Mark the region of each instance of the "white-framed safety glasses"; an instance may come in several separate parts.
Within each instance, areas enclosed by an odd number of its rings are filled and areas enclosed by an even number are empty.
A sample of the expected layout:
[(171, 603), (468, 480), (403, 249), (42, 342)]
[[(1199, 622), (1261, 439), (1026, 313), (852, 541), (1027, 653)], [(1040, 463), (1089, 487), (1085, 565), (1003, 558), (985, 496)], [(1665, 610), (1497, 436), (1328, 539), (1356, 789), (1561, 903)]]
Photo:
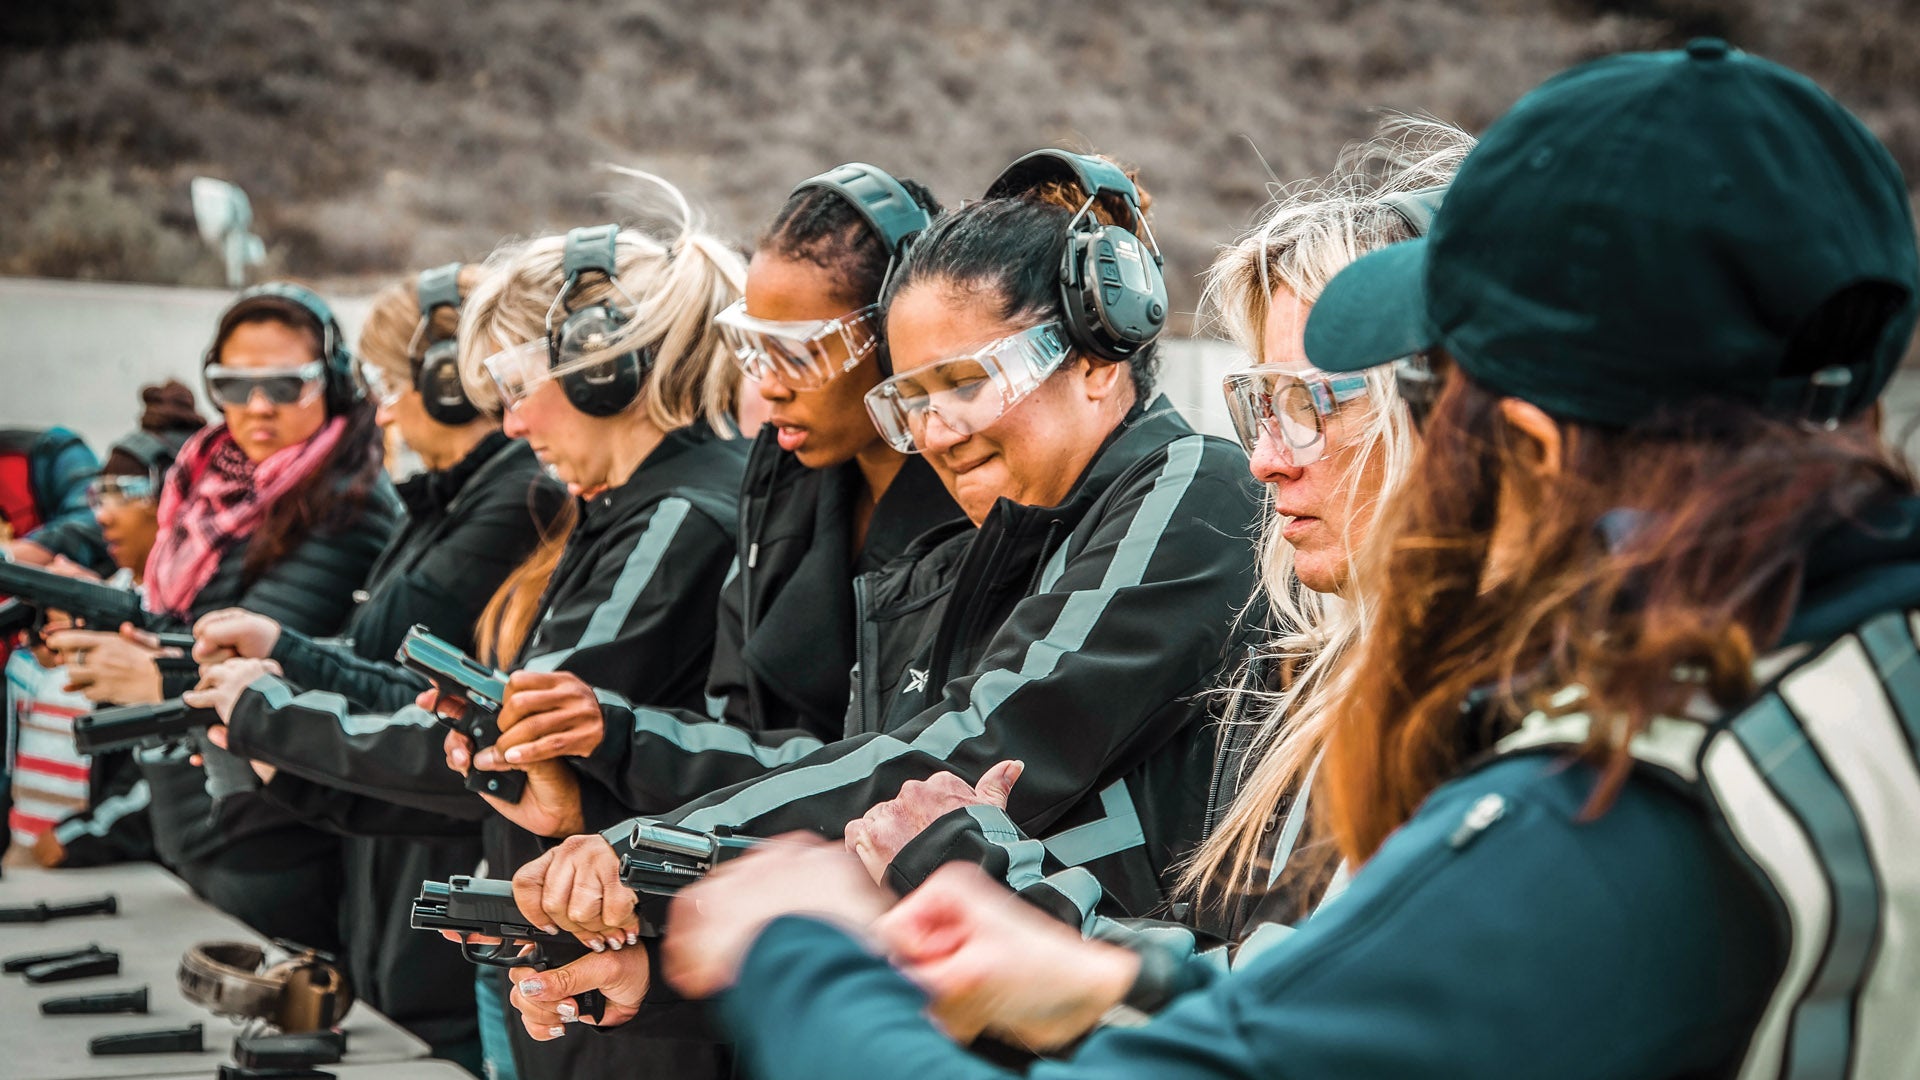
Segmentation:
[(1326, 449), (1325, 422), (1343, 403), (1367, 395), (1369, 386), (1363, 373), (1339, 374), (1287, 371), (1271, 365), (1259, 365), (1226, 373), (1223, 379), (1223, 390), (1231, 419), (1243, 448), (1251, 455), (1263, 434), (1287, 454), (1295, 466), (1306, 466), (1320, 459)]
[(263, 394), (269, 403), (278, 407), (306, 403), (319, 397), (324, 387), (325, 367), (323, 361), (315, 360), (294, 367), (278, 368), (235, 368), (215, 363), (205, 366), (203, 376), (209, 399), (217, 406), (238, 408), (247, 406), (255, 393)]
[(1073, 351), (1064, 326), (1055, 320), (990, 343), (971, 352), (937, 361), (887, 379), (865, 395), (867, 409), (881, 435), (897, 450), (908, 454), (919, 452), (934, 416), (951, 432), (964, 436), (983, 430), (1026, 397), (1061, 366)]
[(747, 313), (744, 297), (726, 308), (714, 319), (744, 374), (757, 381), (772, 376), (793, 390), (817, 390), (855, 367), (879, 346), (877, 303), (830, 319), (801, 321), (776, 321), (757, 318)]

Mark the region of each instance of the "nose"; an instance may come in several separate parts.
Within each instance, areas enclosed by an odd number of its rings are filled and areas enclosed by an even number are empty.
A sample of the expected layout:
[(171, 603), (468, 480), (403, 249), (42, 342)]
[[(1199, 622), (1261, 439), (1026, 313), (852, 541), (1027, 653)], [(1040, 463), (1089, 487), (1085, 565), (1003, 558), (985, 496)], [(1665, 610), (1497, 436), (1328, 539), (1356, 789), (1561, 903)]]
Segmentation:
[(382, 398), (377, 403), (375, 415), (376, 424), (383, 428), (389, 427), (396, 420), (392, 406), (398, 402), (389, 398)]
[(1279, 439), (1269, 432), (1263, 430), (1249, 459), (1249, 471), (1257, 481), (1267, 484), (1275, 484), (1298, 479), (1304, 471), (1304, 467), (1296, 464), (1290, 451), (1282, 446)]
[(246, 411), (257, 416), (272, 416), (278, 408), (267, 397), (264, 389), (256, 387), (248, 397), (246, 405)]
[(507, 408), (502, 415), (502, 429), (504, 434), (511, 438), (524, 438), (528, 431), (527, 425), (517, 410)]
[(923, 453), (939, 453), (947, 451), (961, 444), (969, 437), (969, 433), (963, 433), (951, 425), (938, 409), (930, 406), (925, 410), (925, 420), (915, 438), (916, 443)]
[(756, 391), (763, 400), (777, 403), (789, 401), (795, 397), (795, 392), (779, 377), (774, 368), (771, 367), (756, 380)]

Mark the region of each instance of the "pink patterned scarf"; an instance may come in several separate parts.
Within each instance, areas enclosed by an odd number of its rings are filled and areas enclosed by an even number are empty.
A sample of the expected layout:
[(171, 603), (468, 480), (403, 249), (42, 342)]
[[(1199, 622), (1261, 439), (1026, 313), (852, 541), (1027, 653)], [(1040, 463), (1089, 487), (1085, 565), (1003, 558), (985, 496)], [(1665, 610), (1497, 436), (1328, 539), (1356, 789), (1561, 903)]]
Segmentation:
[(222, 557), (232, 546), (250, 537), (275, 501), (289, 491), (323, 462), (342, 436), (346, 420), (335, 417), (306, 441), (281, 449), (257, 464), (248, 459), (223, 423), (199, 432), (186, 443), (166, 478), (158, 509), (158, 535), (148, 560), (144, 580), (147, 606), (158, 613), (186, 619), (199, 593), (212, 578)]

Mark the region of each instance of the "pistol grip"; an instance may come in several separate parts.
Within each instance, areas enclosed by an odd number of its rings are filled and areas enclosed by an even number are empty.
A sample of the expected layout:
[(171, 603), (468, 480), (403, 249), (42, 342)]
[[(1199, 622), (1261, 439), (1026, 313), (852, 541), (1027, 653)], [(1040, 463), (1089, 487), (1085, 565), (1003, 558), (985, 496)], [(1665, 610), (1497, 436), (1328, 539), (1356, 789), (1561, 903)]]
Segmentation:
[(514, 770), (501, 772), (470, 769), (463, 784), (467, 790), (492, 796), (510, 803), (519, 803), (524, 793), (528, 778), (524, 771)]
[(603, 992), (597, 989), (589, 989), (574, 996), (581, 1017), (589, 1017), (598, 1022), (604, 1020), (606, 1001)]

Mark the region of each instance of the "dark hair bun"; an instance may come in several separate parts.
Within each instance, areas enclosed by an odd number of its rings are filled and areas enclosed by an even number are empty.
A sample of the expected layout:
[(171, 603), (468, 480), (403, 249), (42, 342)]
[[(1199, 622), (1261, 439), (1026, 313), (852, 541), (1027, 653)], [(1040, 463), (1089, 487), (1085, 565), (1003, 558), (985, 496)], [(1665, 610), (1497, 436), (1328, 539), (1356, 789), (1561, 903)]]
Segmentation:
[(177, 380), (171, 379), (163, 383), (143, 386), (140, 391), (143, 408), (139, 423), (141, 430), (158, 435), (177, 432), (193, 432), (205, 426), (206, 420), (198, 413), (192, 390)]

